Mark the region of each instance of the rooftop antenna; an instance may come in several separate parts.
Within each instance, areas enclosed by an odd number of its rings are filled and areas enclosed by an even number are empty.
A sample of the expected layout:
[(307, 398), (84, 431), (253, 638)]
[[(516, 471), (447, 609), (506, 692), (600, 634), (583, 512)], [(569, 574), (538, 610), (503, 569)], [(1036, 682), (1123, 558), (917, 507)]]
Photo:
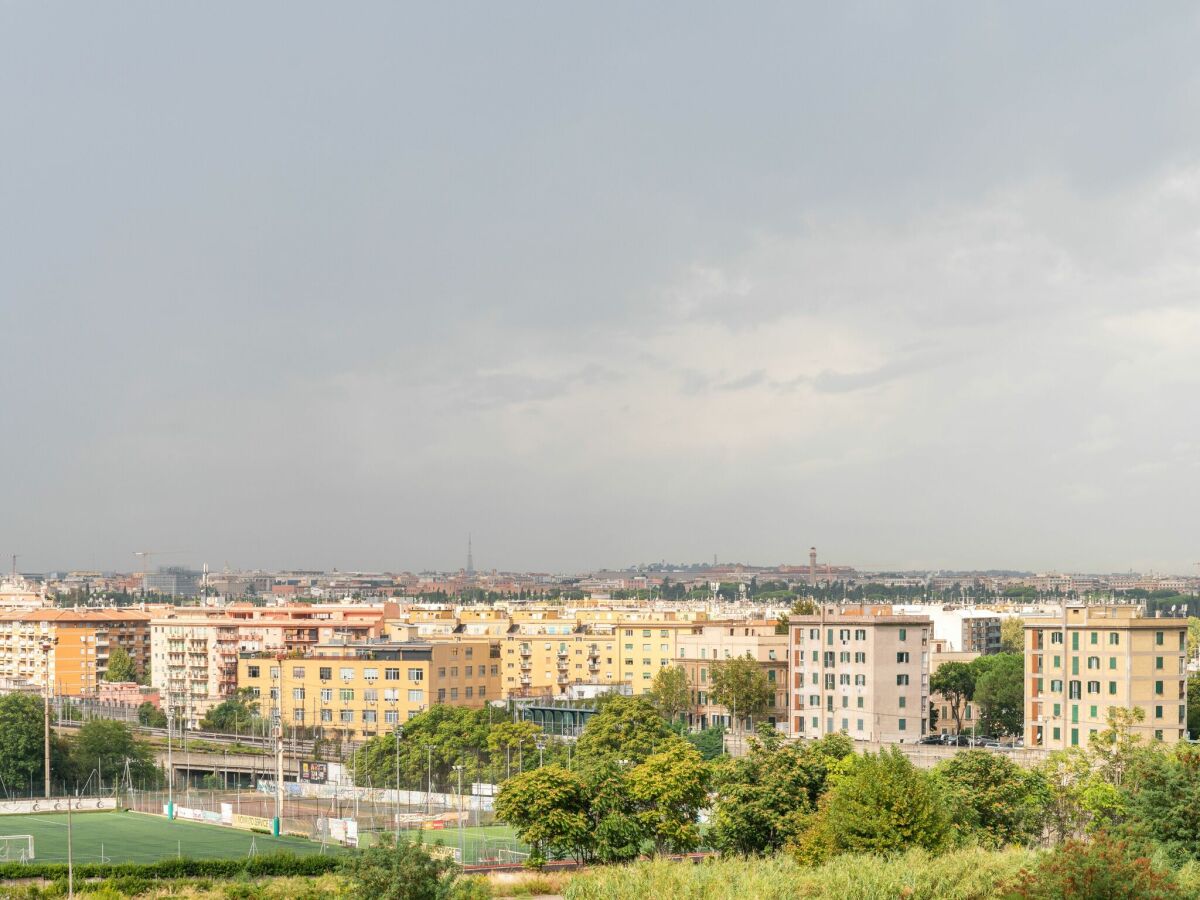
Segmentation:
[(465, 572), (468, 575), (474, 575), (472, 536), (469, 532), (468, 539), (468, 543), (467, 562)]

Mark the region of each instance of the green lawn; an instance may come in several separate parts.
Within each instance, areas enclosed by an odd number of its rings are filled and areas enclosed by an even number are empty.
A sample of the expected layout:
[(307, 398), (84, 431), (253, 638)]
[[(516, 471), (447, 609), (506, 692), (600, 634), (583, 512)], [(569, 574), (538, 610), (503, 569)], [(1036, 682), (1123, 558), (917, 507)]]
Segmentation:
[[(469, 865), (486, 860), (490, 861), (498, 859), (500, 849), (528, 852), (528, 847), (520, 843), (511, 827), (503, 825), (477, 827), (464, 827), (461, 842), (465, 850), (465, 863)], [(437, 830), (402, 829), (401, 837), (410, 840), (419, 840), (428, 845), (441, 844), (450, 849), (460, 849), (460, 835), (456, 826), (449, 823), (445, 829)], [(362, 846), (369, 846), (375, 836), (373, 832), (360, 835)], [(512, 857), (508, 857), (508, 861), (513, 861)]]
[[(321, 844), (294, 837), (273, 837), (224, 826), (177, 820), (172, 822), (163, 817), (127, 812), (92, 812), (72, 815), (73, 858), (77, 862), (101, 862), (101, 851), (110, 862), (151, 862), (178, 855), (195, 858), (234, 858), (247, 856), (253, 842), (257, 854), (287, 851), (302, 855), (322, 852)], [(67, 857), (67, 817), (65, 813), (0, 816), (0, 835), (32, 834), (34, 838), (36, 860), (49, 862), (65, 861)], [(341, 849), (331, 845), (325, 852), (333, 852)]]

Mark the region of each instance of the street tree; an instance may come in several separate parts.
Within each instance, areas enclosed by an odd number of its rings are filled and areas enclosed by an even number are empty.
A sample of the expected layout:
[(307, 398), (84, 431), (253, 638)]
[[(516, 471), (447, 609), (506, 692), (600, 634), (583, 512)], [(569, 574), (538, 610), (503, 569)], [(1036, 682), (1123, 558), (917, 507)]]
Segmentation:
[[(0, 698), (0, 780), (11, 790), (20, 785), (40, 784), (44, 777), (44, 708), (42, 698), (24, 693), (10, 693)], [(62, 741), (52, 736), (51, 759), (52, 767), (51, 778), (61, 778), (65, 770), (65, 755)]]
[(713, 662), (710, 671), (710, 700), (728, 709), (734, 722), (738, 724), (743, 717), (753, 719), (763, 715), (774, 701), (775, 689), (760, 663), (748, 655)]
[(648, 696), (661, 715), (669, 722), (673, 723), (691, 708), (691, 690), (685, 670), (680, 666), (666, 666), (660, 668), (656, 674)]
[(613, 696), (606, 701), (595, 715), (590, 718), (576, 744), (576, 756), (581, 766), (606, 760), (616, 761), (626, 766), (637, 765), (647, 757), (658, 751), (659, 747), (672, 733), (668, 725), (649, 700), (643, 697)]
[(962, 732), (962, 712), (964, 704), (972, 699), (975, 689), (975, 675), (969, 664), (960, 662), (947, 662), (940, 665), (930, 677), (929, 687), (931, 692), (940, 694), (950, 706), (956, 733)]
[(111, 651), (104, 679), (109, 682), (136, 682), (138, 678), (138, 673), (133, 659), (125, 649), (118, 646)]
[(1024, 657), (1015, 653), (1001, 653), (978, 657), (970, 665), (975, 675), (973, 700), (977, 707), (982, 728), (988, 733), (1014, 735), (1022, 733), (1024, 726)]
[(942, 762), (934, 770), (934, 775), (944, 787), (947, 795), (957, 807), (968, 811), (970, 823), (980, 834), (982, 844), (994, 847), (1034, 841), (1042, 832), (1046, 794), (1041, 775), (1035, 772), (1026, 772), (1005, 756), (983, 750), (965, 750)]
[(1025, 645), (1024, 632), (1024, 619), (1017, 617), (1007, 617), (1001, 620), (1001, 648), (1002, 652), (1024, 654)]
[(73, 777), (81, 788), (95, 774), (108, 782), (121, 778), (128, 763), (129, 775), (135, 784), (155, 787), (162, 781), (162, 776), (149, 745), (136, 737), (129, 725), (122, 721), (95, 719), (84, 724), (70, 744), (70, 760)]
[(514, 828), (518, 836), (531, 850), (529, 862), (536, 865), (552, 858), (569, 856), (582, 863), (592, 860), (594, 843), (588, 816), (589, 799), (584, 781), (579, 775), (556, 765), (548, 765), (517, 775), (505, 782), (495, 802), (496, 817)]

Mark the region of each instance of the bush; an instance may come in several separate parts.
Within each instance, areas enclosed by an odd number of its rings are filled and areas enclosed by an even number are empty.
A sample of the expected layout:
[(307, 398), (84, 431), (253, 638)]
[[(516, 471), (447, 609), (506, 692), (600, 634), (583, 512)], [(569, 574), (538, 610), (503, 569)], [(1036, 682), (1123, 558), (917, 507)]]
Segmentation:
[(1148, 858), (1136, 854), (1127, 843), (1101, 833), (1089, 841), (1069, 841), (1042, 857), (1035, 867), (1023, 870), (1013, 881), (1005, 895), (1022, 900), (1132, 900), (1158, 900), (1183, 896), (1171, 873), (1156, 869)]
[[(88, 863), (76, 865), (74, 869), (76, 879), (111, 879), (124, 877), (150, 879), (214, 878), (229, 879), (244, 875), (255, 877), (280, 876), (299, 876), (310, 877), (340, 871), (344, 857), (315, 855), (299, 856), (287, 852), (240, 859), (210, 859), (170, 858), (151, 863)], [(50, 880), (65, 879), (67, 875), (67, 864), (35, 862), (0, 864), (0, 880), (39, 878)]]

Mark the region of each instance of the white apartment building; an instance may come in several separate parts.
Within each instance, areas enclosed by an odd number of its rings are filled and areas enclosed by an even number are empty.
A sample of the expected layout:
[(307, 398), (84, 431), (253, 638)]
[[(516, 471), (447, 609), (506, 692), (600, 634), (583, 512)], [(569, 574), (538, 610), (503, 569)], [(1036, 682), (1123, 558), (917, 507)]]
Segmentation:
[(218, 617), (180, 615), (152, 619), (151, 624), (151, 684), (160, 691), (164, 711), (174, 710), (188, 728), (198, 728), (200, 719), (213, 707), (234, 693), (237, 687), (238, 643), (239, 623)]
[(844, 733), (856, 740), (890, 743), (915, 742), (924, 734), (928, 717), (931, 620), (923, 616), (895, 615), (889, 606), (840, 607), (828, 605), (815, 615), (792, 617), (789, 627), (789, 684), (792, 692), (791, 733), (794, 737), (818, 738), (831, 733)]
[(946, 649), (952, 652), (973, 652), (983, 654), (999, 652), (1001, 645), (1001, 617), (997, 612), (983, 609), (962, 607), (914, 604), (892, 606), (895, 614), (903, 615), (927, 616), (932, 624), (932, 637), (946, 642)]

